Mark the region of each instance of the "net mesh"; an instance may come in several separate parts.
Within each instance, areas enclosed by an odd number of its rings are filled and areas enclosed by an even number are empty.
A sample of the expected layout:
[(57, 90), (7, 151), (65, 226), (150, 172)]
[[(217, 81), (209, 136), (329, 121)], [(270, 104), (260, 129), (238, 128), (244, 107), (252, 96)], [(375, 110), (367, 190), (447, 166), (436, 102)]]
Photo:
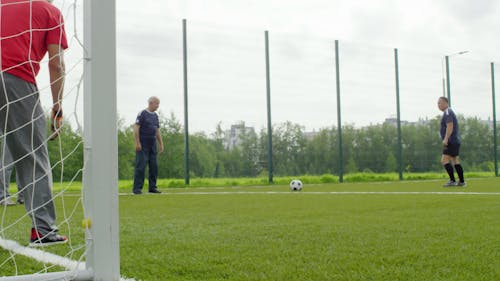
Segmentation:
[[(83, 103), (82, 90), (84, 54), (80, 32), (83, 28), (82, 2), (70, 0), (61, 0), (51, 3), (60, 10), (64, 21), (60, 20), (60, 25), (65, 25), (68, 47), (64, 52), (65, 69), (64, 80), (64, 89), (61, 94), (62, 106), (64, 112), (63, 123), (57, 138), (51, 142), (52, 133), (48, 128), (46, 138), (39, 144), (33, 139), (24, 141), (31, 143), (31, 151), (24, 156), (14, 160), (10, 157), (6, 140), (12, 134), (23, 127), (30, 126), (40, 119), (46, 121), (47, 125), (54, 121), (50, 118), (53, 105), (51, 89), (62, 80), (51, 80), (48, 68), (49, 60), (46, 54), (38, 64), (35, 50), (28, 48), (25, 61), (1, 69), (1, 85), (4, 98), (0, 108), (5, 114), (1, 121), (0, 146), (1, 175), (3, 203), (0, 207), (0, 276), (13, 276), (83, 269), (85, 257), (85, 228), (81, 227), (85, 213), (82, 201), (83, 144), (82, 131)], [(44, 173), (42, 177), (52, 175), (52, 198), (47, 204), (51, 202), (55, 205), (56, 225), (60, 234), (68, 237), (68, 244), (46, 248), (34, 248), (29, 246), (32, 223), (32, 213), (25, 211), (33, 208), (32, 201), (26, 203), (26, 209), (18, 201), (22, 201), (24, 192), (39, 181), (40, 177), (35, 177), (27, 184), (19, 184), (19, 174), (16, 169), (23, 168), (16, 165), (31, 153), (47, 146), (51, 170)], [(22, 98), (12, 100), (7, 98), (6, 78), (12, 70), (26, 65), (30, 67), (32, 76), (36, 76), (37, 87)], [(29, 112), (30, 120), (21, 126), (14, 128), (8, 124), (7, 120), (20, 113), (12, 110), (14, 104), (23, 102), (26, 97), (34, 97), (41, 106), (43, 113)], [(29, 42), (36, 40), (37, 33), (45, 32), (33, 25), (36, 20), (29, 20), (29, 29), (1, 37), (3, 47), (17, 37), (28, 38)], [(23, 5), (27, 8), (27, 16), (32, 19), (34, 14), (33, 8), (36, 1), (1, 1), (0, 11), (6, 12), (10, 8)], [(40, 71), (37, 76), (36, 69), (39, 65)], [(9, 201), (17, 205), (8, 206)], [(2, 19), (2, 25), (8, 24)]]

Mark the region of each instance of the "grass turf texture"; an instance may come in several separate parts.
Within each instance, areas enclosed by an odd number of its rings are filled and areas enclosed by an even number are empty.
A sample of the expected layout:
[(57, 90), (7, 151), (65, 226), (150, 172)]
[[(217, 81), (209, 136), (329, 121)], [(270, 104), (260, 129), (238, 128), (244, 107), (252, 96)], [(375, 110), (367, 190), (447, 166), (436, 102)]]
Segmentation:
[[(290, 192), (287, 185), (264, 186), (260, 187), (182, 188), (164, 189), (161, 195), (120, 196), (121, 275), (139, 280), (382, 280), (500, 280), (500, 178), (470, 179), (468, 188), (441, 188), (442, 181), (358, 183), (305, 185), (303, 192)], [(81, 215), (75, 214), (74, 221), (70, 221), (75, 244), (82, 243)], [(329, 192), (441, 192), (445, 194), (354, 194)], [(16, 257), (18, 268), (29, 267), (34, 262)], [(59, 253), (66, 246), (56, 246), (49, 251)], [(23, 207), (8, 207), (7, 212), (20, 211)], [(0, 262), (9, 254), (0, 249)], [(28, 235), (24, 233), (18, 240), (24, 241)], [(1, 274), (8, 265), (4, 264), (0, 269)], [(460, 191), (467, 194), (451, 194)]]

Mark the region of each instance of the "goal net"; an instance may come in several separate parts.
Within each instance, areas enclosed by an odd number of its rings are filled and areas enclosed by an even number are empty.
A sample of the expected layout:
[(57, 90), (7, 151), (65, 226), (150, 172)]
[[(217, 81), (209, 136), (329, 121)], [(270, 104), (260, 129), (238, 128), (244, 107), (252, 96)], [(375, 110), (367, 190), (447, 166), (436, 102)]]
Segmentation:
[[(115, 1), (78, 0), (0, 0), (0, 34), (2, 58), (0, 73), (0, 280), (119, 280), (118, 204), (117, 173), (115, 17)], [(35, 46), (40, 34), (65, 29), (66, 41), (61, 34), (59, 45), (65, 47), (60, 60), (65, 65), (64, 80), (55, 76), (47, 54), (38, 61)], [(40, 2), (51, 2), (61, 13), (55, 24), (40, 29), (40, 14), (36, 10)], [(13, 42), (28, 41), (26, 52), (21, 54), (26, 59), (14, 65), (8, 51)], [(24, 15), (28, 27), (16, 30), (6, 14), (17, 10), (16, 23), (22, 22)], [(54, 110), (57, 99), (52, 94), (64, 82), (59, 95), (61, 110)], [(26, 77), (37, 77), (30, 87), (23, 87)], [(16, 69), (30, 69), (26, 76)], [(67, 237), (66, 244), (63, 238), (54, 235)], [(48, 35), (44, 42), (51, 40)]]

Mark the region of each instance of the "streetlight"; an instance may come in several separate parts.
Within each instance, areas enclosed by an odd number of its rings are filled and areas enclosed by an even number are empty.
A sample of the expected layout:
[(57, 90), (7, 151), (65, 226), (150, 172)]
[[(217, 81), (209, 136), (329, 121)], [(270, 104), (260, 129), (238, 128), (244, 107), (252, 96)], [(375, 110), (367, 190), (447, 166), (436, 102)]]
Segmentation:
[[(465, 54), (469, 52), (470, 51), (466, 50), (443, 56), (441, 65), (442, 67), (442, 82), (443, 96), (446, 96), (446, 91), (447, 87), (446, 86), (446, 82), (449, 82), (449, 57), (454, 56)], [(449, 84), (448, 86), (448, 99), (451, 106), (449, 88)], [(446, 73), (445, 70), (445, 61), (446, 63)]]

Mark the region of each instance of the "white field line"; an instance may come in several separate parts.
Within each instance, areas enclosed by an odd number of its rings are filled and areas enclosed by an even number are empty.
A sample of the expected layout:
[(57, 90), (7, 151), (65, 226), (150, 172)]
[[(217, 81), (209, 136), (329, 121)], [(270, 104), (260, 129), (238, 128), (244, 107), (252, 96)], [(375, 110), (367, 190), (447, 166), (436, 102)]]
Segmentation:
[(65, 268), (69, 270), (85, 270), (85, 263), (79, 262), (63, 257), (34, 248), (28, 247), (23, 246), (16, 242), (17, 241), (7, 240), (0, 238), (0, 247), (11, 252), (31, 258), (43, 263), (48, 263), (60, 266)]
[[(20, 244), (15, 241), (9, 240), (4, 239), (0, 237), (0, 247), (8, 251), (31, 258), (37, 261), (42, 263), (46, 263), (63, 267), (68, 270), (73, 271), (85, 270), (86, 266), (85, 262), (80, 262), (76, 261), (37, 249), (20, 245)], [(120, 281), (135, 281), (135, 279), (120, 278)]]
[[(164, 192), (160, 194), (156, 194), (148, 195), (146, 196), (177, 195), (220, 195), (243, 194), (260, 194), (283, 195), (295, 194), (314, 195), (323, 195), (327, 194), (336, 195), (357, 195), (355, 194), (363, 195), (367, 194), (408, 195), (500, 195), (500, 192), (400, 192), (396, 191), (392, 192), (378, 191), (368, 192), (360, 191), (333, 191), (329, 192), (315, 191), (302, 191), (298, 192), (276, 191), (216, 191), (210, 192), (202, 191), (200, 192), (194, 191), (190, 192)], [(136, 196), (145, 196), (143, 195), (134, 195), (131, 193), (121, 193), (118, 195), (123, 196), (129, 195)]]

